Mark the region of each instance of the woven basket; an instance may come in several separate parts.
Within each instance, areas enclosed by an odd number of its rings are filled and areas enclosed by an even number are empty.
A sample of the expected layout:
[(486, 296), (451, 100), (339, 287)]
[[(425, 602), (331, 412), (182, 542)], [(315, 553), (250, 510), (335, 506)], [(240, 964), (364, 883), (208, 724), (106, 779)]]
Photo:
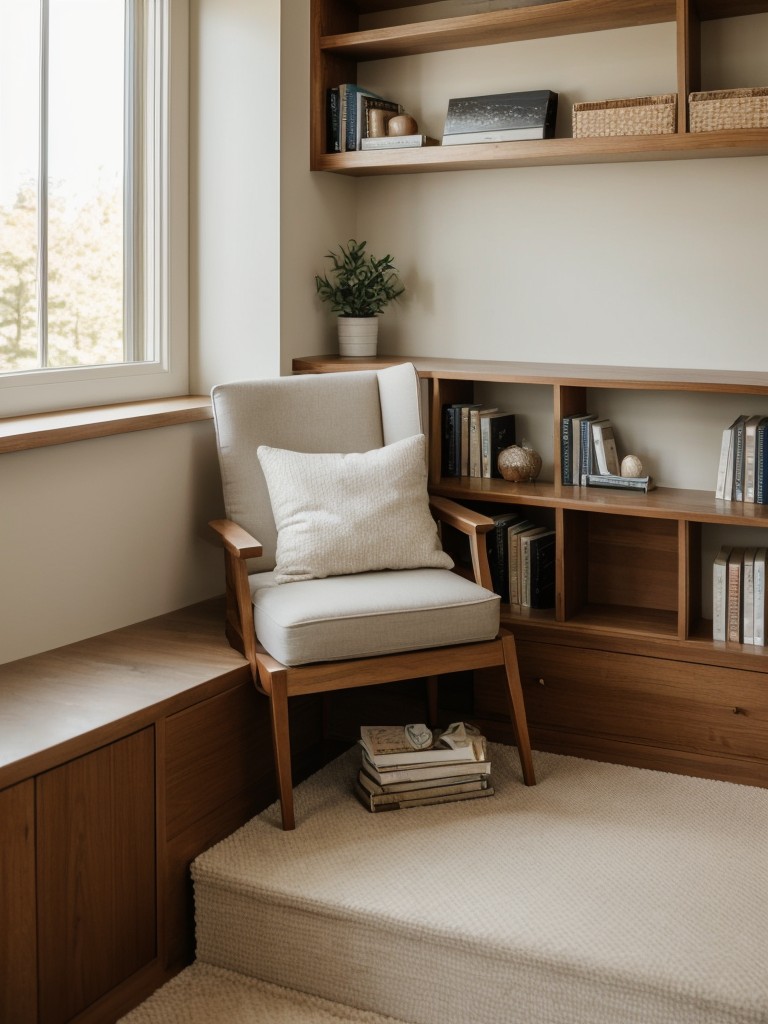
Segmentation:
[(674, 133), (676, 129), (677, 94), (664, 94), (655, 96), (577, 103), (573, 107), (573, 138), (665, 134)]
[(689, 98), (690, 133), (745, 128), (768, 128), (768, 88), (743, 88), (738, 89), (692, 93)]

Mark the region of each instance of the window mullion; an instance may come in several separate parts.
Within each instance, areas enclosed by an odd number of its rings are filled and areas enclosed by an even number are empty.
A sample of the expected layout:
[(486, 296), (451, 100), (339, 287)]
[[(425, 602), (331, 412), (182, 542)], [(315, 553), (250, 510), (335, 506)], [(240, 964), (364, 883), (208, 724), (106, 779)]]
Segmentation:
[(49, 0), (40, 0), (40, 33), (39, 122), (38, 183), (37, 192), (37, 313), (38, 363), (41, 368), (48, 367), (48, 156), (49, 90), (49, 67), (50, 19)]

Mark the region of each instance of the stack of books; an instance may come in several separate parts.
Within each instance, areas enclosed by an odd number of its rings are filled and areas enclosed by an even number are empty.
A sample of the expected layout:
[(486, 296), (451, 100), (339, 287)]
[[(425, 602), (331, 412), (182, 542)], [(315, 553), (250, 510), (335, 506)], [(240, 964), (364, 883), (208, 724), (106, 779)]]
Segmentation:
[(403, 109), (401, 105), (353, 83), (344, 83), (326, 90), (326, 121), (327, 129), (326, 148), (329, 153), (361, 150), (362, 140), (368, 137), (370, 132), (370, 112), (375, 109), (382, 110), (391, 116), (401, 113)]
[(495, 525), (486, 535), (486, 544), (493, 589), (514, 610), (520, 608), (547, 609), (555, 606), (555, 531), (547, 526), (538, 526), (524, 517), (515, 513), (496, 513), (491, 515)]
[(726, 546), (721, 548), (714, 563), (713, 576), (713, 640), (765, 646), (766, 640), (766, 547), (739, 548)]
[(616, 440), (611, 420), (587, 412), (563, 417), (561, 427), (561, 481), (563, 485), (607, 487), (644, 492), (654, 489), (654, 482), (650, 476), (632, 477), (622, 476)]
[(487, 797), (495, 793), (490, 780), (491, 764), (488, 758), (485, 738), (472, 726), (459, 722), (451, 725), (442, 732), (429, 730), (424, 724), (400, 726), (361, 726), (362, 761), (355, 787), (356, 796), (369, 811), (374, 812)]
[(485, 408), (479, 403), (457, 403), (443, 407), (443, 475), (449, 477), (502, 478), (498, 466), (498, 455), (505, 448), (515, 444), (515, 414), (495, 408)]
[(762, 504), (768, 503), (768, 418), (757, 415), (741, 415), (723, 432), (716, 487), (716, 498)]

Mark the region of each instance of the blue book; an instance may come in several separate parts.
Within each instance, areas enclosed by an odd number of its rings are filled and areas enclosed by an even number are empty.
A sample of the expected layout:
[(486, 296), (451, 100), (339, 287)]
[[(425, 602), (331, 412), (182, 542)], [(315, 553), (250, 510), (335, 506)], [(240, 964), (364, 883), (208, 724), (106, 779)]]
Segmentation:
[(757, 427), (756, 446), (755, 489), (755, 503), (768, 504), (768, 418), (763, 418)]

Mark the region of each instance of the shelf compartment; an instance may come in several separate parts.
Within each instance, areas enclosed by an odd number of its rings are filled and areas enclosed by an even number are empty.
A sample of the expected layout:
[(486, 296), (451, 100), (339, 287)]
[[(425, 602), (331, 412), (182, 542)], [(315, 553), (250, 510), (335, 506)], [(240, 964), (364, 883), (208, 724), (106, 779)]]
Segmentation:
[(358, 61), (407, 56), (463, 48), (638, 26), (673, 21), (677, 14), (674, 0), (586, 0), (562, 0), (550, 4), (454, 17), (424, 22), (321, 36), (320, 47), (323, 52), (352, 57)]

